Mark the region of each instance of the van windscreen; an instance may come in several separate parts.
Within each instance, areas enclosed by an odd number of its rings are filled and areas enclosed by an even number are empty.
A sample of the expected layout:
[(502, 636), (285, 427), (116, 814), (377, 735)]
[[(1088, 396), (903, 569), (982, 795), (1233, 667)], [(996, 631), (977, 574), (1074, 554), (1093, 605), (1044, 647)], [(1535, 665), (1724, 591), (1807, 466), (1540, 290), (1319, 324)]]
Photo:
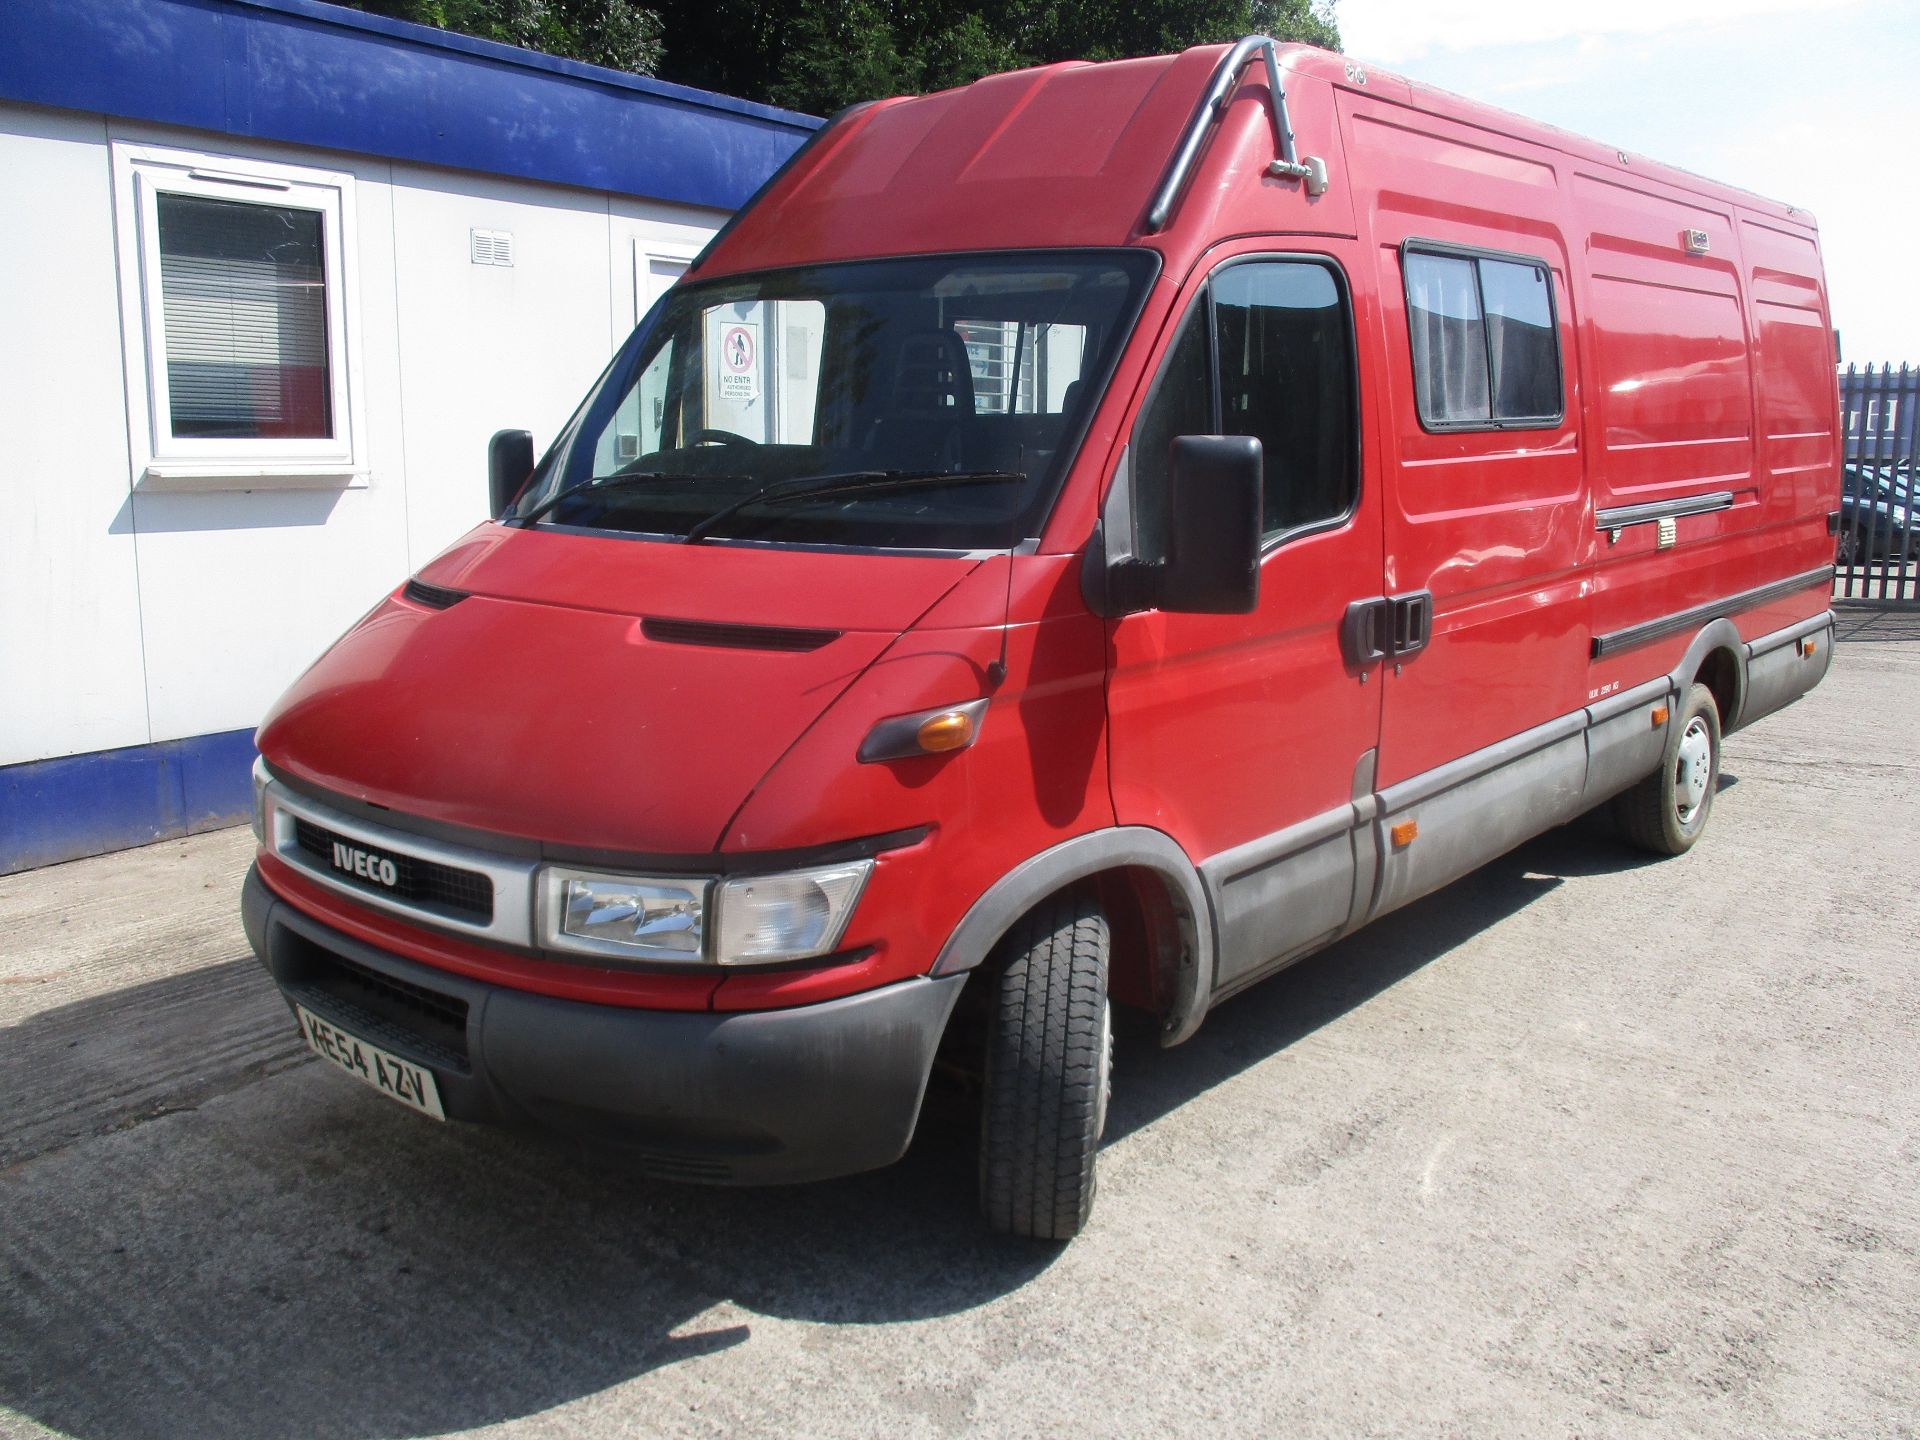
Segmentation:
[(925, 257), (822, 265), (675, 286), (629, 339), (506, 519), (677, 538), (961, 550), (1003, 549), (1037, 532), (1158, 263), (1150, 251), (1097, 251)]

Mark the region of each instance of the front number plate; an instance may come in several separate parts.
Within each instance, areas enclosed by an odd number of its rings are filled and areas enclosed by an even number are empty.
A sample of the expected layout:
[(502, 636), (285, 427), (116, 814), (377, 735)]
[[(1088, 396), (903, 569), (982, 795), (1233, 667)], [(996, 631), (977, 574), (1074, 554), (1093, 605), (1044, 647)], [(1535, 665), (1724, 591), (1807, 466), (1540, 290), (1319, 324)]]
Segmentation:
[(389, 1097), (436, 1120), (446, 1120), (432, 1073), (370, 1043), (349, 1034), (298, 1004), (294, 1006), (306, 1042), (315, 1053)]

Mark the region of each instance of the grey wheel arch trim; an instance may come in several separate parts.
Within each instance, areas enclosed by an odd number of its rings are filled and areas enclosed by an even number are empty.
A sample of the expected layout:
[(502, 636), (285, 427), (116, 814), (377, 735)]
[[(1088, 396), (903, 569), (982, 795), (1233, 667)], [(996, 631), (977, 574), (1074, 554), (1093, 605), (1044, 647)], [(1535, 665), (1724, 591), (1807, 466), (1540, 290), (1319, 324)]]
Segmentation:
[(1025, 860), (992, 885), (971, 907), (945, 943), (929, 974), (937, 977), (970, 970), (981, 964), (1014, 923), (1040, 900), (1071, 883), (1110, 870), (1128, 867), (1151, 870), (1164, 881), (1180, 915), (1187, 956), (1177, 971), (1177, 991), (1162, 1029), (1161, 1042), (1170, 1046), (1186, 1039), (1198, 1028), (1211, 996), (1215, 961), (1214, 917), (1197, 869), (1181, 847), (1166, 833), (1146, 827), (1112, 827), (1071, 838)]
[(1695, 683), (1708, 656), (1718, 649), (1728, 650), (1734, 656), (1736, 694), (1731, 716), (1721, 716), (1723, 729), (1736, 728), (1734, 718), (1744, 709), (1747, 684), (1748, 645), (1730, 619), (1718, 618), (1705, 625), (1694, 637), (1680, 661), (1669, 675), (1676, 691), (1683, 699), (1691, 684)]

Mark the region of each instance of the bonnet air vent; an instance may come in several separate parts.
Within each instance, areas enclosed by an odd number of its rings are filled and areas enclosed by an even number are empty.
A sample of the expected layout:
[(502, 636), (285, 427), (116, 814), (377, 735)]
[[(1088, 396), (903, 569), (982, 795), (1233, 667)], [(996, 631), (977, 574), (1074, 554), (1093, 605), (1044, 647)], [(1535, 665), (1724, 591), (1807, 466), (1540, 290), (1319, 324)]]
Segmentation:
[(444, 610), (468, 597), (467, 593), (426, 584), (410, 578), (403, 590), (404, 598), (414, 603), (436, 610)]
[(809, 652), (823, 647), (839, 637), (842, 632), (834, 630), (712, 623), (648, 617), (641, 622), (645, 638), (660, 643), (789, 652)]

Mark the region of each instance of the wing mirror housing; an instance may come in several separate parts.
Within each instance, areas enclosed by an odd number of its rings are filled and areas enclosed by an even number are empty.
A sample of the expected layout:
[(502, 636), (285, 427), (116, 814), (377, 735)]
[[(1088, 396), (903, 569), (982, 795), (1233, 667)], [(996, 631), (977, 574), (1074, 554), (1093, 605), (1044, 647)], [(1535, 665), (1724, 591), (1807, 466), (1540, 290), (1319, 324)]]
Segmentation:
[(532, 434), (525, 430), (501, 430), (491, 437), (488, 447), (488, 465), (491, 517), (497, 521), (502, 518), (531, 476), (534, 466), (534, 452)]
[(1172, 440), (1169, 458), (1165, 558), (1155, 561), (1124, 559), (1109, 573), (1109, 591), (1116, 613), (1156, 608), (1170, 613), (1247, 614), (1257, 609), (1263, 524), (1263, 455), (1261, 441), (1249, 436), (1189, 435)]

